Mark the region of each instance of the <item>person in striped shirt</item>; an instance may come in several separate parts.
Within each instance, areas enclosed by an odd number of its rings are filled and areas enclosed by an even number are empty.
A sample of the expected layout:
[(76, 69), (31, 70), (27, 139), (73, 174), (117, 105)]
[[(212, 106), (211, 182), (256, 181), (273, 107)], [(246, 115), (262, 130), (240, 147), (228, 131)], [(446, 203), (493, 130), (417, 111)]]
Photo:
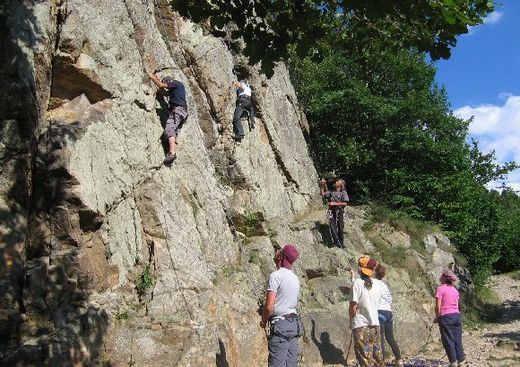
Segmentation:
[(382, 281), (386, 274), (386, 269), (379, 263), (374, 270), (376, 279), (381, 280), (381, 296), (378, 308), (378, 315), (380, 327), (381, 341), (381, 346), (383, 355), (384, 357), (385, 345), (385, 338), (391, 348), (395, 358), (395, 365), (399, 367), (404, 366), (400, 349), (395, 339), (393, 329), (392, 295), (386, 283)]

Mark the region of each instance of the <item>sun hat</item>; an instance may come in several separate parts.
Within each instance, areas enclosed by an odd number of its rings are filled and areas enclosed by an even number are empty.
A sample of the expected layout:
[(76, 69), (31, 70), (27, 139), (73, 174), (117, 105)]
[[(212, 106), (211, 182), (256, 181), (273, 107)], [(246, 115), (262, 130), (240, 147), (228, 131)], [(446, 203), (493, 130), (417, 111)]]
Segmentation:
[(377, 266), (377, 260), (373, 259), (368, 256), (364, 255), (365, 256), (361, 256), (358, 260), (358, 265), (360, 268), (360, 272), (365, 275), (371, 277), (373, 276), (375, 266)]

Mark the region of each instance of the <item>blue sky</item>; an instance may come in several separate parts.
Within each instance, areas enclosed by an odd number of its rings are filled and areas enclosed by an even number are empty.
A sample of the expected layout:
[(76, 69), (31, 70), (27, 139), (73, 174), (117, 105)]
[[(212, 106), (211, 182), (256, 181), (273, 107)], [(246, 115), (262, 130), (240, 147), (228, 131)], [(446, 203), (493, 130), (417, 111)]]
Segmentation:
[[(520, 0), (500, 0), (495, 11), (486, 18), (485, 24), (472, 28), (469, 34), (460, 37), (456, 48), (452, 49), (452, 56), (449, 60), (436, 62), (438, 83), (445, 86), (455, 114), (466, 119), (475, 116), (470, 128), (470, 135), (477, 139), (482, 150), (486, 152), (495, 150), (498, 162), (513, 160), (520, 162)], [(520, 169), (510, 174), (507, 183), (520, 191)]]

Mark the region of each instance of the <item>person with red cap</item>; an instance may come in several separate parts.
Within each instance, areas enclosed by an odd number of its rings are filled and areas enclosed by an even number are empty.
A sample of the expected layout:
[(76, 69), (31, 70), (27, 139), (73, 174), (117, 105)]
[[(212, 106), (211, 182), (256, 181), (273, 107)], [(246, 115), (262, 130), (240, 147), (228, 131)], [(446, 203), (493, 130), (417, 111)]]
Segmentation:
[(303, 330), (300, 319), (297, 314), (297, 307), (300, 284), (299, 280), (292, 270), (293, 263), (298, 258), (299, 254), (295, 246), (287, 243), (282, 249), (275, 249), (274, 261), (276, 265), (277, 270), (271, 273), (269, 277), (269, 281), (260, 326), (265, 329), (270, 322), (270, 332), (268, 340), (268, 347), (269, 351), (268, 364), (269, 367), (297, 367), (298, 347), (298, 337), (301, 336)]
[(352, 282), (351, 300), (349, 309), (350, 325), (354, 340), (354, 350), (360, 367), (370, 367), (374, 365), (380, 367), (384, 366), (384, 362), (381, 350), (380, 328), (378, 314), (378, 308), (381, 298), (382, 292), (381, 281), (377, 279), (372, 279), (377, 261), (367, 256), (361, 256), (358, 260), (359, 272), (360, 278), (356, 278)]
[(441, 275), (439, 280), (441, 284), (436, 291), (436, 305), (435, 303), (436, 318), (433, 322), (438, 322), (441, 335), (441, 340), (447, 355), (450, 363), (450, 367), (457, 367), (467, 366), (462, 341), (462, 320), (459, 308), (459, 293), (454, 284), (458, 279), (455, 273), (451, 270), (447, 269)]

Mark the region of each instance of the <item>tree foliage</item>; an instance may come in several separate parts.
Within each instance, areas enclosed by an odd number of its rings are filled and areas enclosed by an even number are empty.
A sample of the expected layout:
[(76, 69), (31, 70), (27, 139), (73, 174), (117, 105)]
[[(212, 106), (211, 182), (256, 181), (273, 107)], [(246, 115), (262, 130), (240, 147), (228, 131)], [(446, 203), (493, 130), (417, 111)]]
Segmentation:
[[(504, 211), (500, 209), (496, 198), (483, 186), (491, 181), (502, 178), (517, 165), (510, 163), (503, 166), (495, 163), (493, 154), (483, 154), (475, 141), (467, 143), (469, 123), (452, 115), (445, 91), (435, 84), (435, 68), (426, 62), (423, 53), (416, 51), (403, 51), (396, 53), (367, 52), (361, 55), (347, 50), (332, 51), (319, 63), (310, 58), (292, 58), (291, 71), (293, 80), (311, 126), (310, 143), (318, 170), (345, 177), (353, 194), (361, 201), (377, 201), (406, 212), (415, 217), (439, 223), (455, 242), (463, 255), (467, 258), (477, 280), (481, 282), (493, 271), (493, 267), (503, 255), (501, 251), (508, 239), (517, 234), (503, 221)], [(501, 237), (503, 245), (497, 242)]]
[(450, 50), (456, 43), (457, 36), (468, 32), (468, 27), (481, 23), (486, 15), (493, 10), (493, 1), (489, 0), (305, 0), (298, 1), (278, 0), (171, 0), (172, 7), (183, 15), (199, 23), (205, 23), (214, 34), (221, 34), (227, 25), (236, 24), (238, 28), (232, 33), (233, 38), (243, 38), (246, 44), (244, 52), (250, 59), (252, 63), (262, 62), (263, 71), (270, 71), (275, 61), (287, 58), (289, 51), (289, 45), (293, 45), (300, 56), (305, 55), (319, 41), (332, 38), (339, 48), (350, 47), (360, 51), (374, 43), (383, 43), (387, 48), (400, 49), (412, 47), (429, 53), (433, 59), (446, 58), (450, 57)]

